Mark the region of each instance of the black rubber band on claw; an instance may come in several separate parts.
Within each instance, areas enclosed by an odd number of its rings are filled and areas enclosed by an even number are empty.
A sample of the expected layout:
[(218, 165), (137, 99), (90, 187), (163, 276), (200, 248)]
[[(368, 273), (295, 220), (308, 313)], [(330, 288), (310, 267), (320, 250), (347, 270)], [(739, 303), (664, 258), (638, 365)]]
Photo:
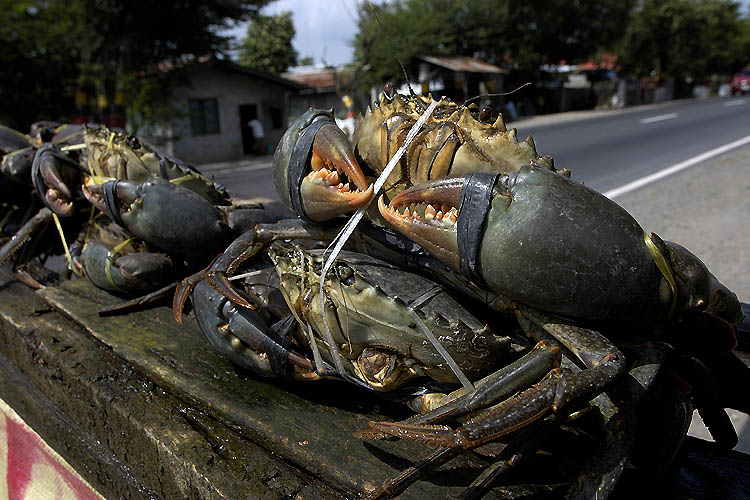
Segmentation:
[(288, 189), (291, 203), (296, 214), (302, 219), (307, 222), (314, 222), (306, 214), (303, 207), (300, 190), (306, 166), (309, 162), (312, 150), (312, 145), (315, 137), (319, 129), (324, 125), (328, 123), (334, 123), (330, 118), (324, 115), (319, 115), (305, 128), (301, 130), (298, 136), (291, 155), (287, 176)]
[(103, 184), (102, 189), (103, 198), (107, 209), (107, 215), (117, 224), (122, 228), (127, 229), (127, 227), (120, 215), (117, 200), (116, 190), (117, 184), (121, 181), (117, 180), (109, 181)]
[(492, 197), (492, 190), (500, 174), (476, 172), (466, 176), (462, 189), (462, 195), (457, 222), (457, 238), (461, 272), (471, 280), (480, 285), (485, 285), (478, 263), (484, 227), (487, 215), (490, 209)]
[(41, 161), (44, 154), (51, 154), (56, 158), (75, 167), (80, 170), (81, 166), (61, 152), (53, 145), (49, 143), (44, 143), (37, 151), (32, 162), (31, 177), (34, 188), (40, 198), (45, 206), (54, 212), (55, 211), (46, 200), (46, 189), (43, 178), (41, 174)]

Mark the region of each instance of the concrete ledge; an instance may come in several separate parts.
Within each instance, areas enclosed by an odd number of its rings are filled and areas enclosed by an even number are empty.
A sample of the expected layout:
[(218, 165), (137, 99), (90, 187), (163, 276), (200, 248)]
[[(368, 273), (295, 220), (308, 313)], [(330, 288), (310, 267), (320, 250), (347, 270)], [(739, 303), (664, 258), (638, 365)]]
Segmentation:
[[(166, 306), (115, 318), (99, 318), (95, 308), (118, 300), (83, 281), (72, 281), (35, 293), (13, 280), (7, 269), (0, 269), (0, 395), (57, 451), (107, 498), (171, 498), (212, 499), (225, 498), (314, 499), (355, 498), (432, 451), (426, 446), (403, 442), (363, 442), (352, 437), (352, 431), (365, 428), (368, 419), (401, 419), (410, 413), (400, 405), (390, 404), (345, 383), (326, 382), (289, 384), (252, 379), (213, 353), (193, 325), (178, 327)], [(750, 456), (734, 452), (722, 452), (710, 443), (690, 439), (682, 454), (678, 466), (649, 484), (626, 476), (618, 488), (618, 499), (659, 490), (667, 498), (742, 498), (750, 493)], [(406, 499), (455, 497), (477, 476), (484, 460), (468, 456), (431, 474), (400, 497)], [(531, 484), (549, 498), (562, 497), (566, 488), (552, 483), (548, 470), (529, 463), (528, 472), (485, 498), (518, 498), (518, 491)]]

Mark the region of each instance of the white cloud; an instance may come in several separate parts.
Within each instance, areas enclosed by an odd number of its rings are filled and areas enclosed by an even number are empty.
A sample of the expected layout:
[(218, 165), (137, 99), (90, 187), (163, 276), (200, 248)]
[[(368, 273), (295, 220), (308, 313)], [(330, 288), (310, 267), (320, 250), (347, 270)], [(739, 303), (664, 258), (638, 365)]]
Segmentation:
[(263, 14), (276, 14), (283, 11), (292, 11), (296, 34), (292, 44), (301, 56), (312, 56), (316, 63), (324, 62), (335, 65), (339, 65), (351, 62), (353, 50), (351, 44), (357, 31), (356, 21), (357, 5), (357, 0), (278, 0), (273, 2), (263, 10)]

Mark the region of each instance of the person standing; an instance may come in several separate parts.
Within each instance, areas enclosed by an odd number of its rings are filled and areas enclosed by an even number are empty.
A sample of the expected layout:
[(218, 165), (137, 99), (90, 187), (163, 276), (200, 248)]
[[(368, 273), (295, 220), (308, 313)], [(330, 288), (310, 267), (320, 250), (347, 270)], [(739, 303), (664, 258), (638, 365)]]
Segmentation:
[(262, 125), (260, 121), (256, 117), (248, 122), (248, 127), (250, 128), (253, 135), (253, 152), (258, 155), (263, 154), (264, 150), (264, 133)]

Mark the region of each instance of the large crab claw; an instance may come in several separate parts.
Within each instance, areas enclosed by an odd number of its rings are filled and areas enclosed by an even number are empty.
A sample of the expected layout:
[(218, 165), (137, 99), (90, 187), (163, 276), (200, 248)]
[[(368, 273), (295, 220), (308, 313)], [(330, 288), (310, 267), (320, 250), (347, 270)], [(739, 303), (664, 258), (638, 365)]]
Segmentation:
[(564, 316), (607, 322), (638, 323), (673, 323), (687, 314), (706, 312), (719, 318), (716, 330), (725, 331), (724, 322), (735, 326), (742, 317), (736, 297), (718, 282), (699, 259), (681, 247), (662, 241), (656, 234), (648, 235), (626, 210), (599, 193), (547, 169), (529, 165), (510, 175), (478, 173), (428, 182), (399, 193), (388, 206), (381, 197), (379, 204), (380, 213), (394, 227), (448, 265), (484, 288), (516, 301)]
[(170, 253), (187, 259), (200, 261), (211, 255), (215, 255), (227, 246), (231, 236), (230, 231), (220, 211), (208, 201), (192, 191), (158, 177), (153, 177), (142, 183), (124, 180), (110, 181), (103, 184), (89, 183), (84, 188), (84, 193), (89, 200), (109, 216), (119, 225), (138, 237), (153, 245)]
[(80, 172), (82, 168), (79, 164), (56, 147), (50, 144), (44, 144), (39, 149), (34, 157), (31, 169), (32, 182), (37, 192), (47, 207), (60, 216), (71, 216), (74, 211), (74, 194), (69, 187), (79, 184)]
[(383, 194), (378, 201), (378, 207), (381, 214), (393, 227), (419, 244), (440, 260), (455, 269), (460, 270), (460, 263), (457, 234), (457, 224), (464, 177), (451, 177), (429, 182), (411, 188), (400, 193), (394, 197), (390, 204), (386, 204)]
[(358, 164), (347, 136), (337, 127), (330, 111), (310, 109), (293, 123), (283, 136), (274, 156), (274, 180), (277, 192), (287, 207), (304, 219), (319, 222), (354, 211), (368, 202), (373, 197), (373, 188), (368, 182)]

